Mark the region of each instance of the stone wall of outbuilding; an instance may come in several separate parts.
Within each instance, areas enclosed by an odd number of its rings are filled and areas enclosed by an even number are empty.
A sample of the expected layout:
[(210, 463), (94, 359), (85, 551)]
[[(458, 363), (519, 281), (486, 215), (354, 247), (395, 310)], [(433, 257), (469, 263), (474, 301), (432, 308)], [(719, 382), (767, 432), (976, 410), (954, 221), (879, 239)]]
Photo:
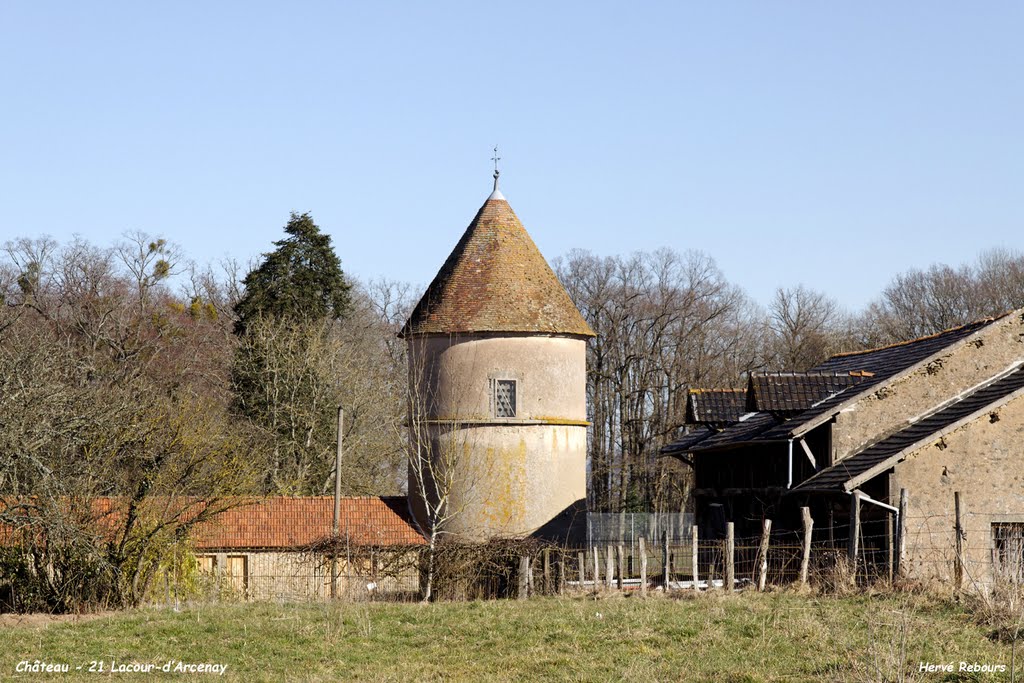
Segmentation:
[(908, 489), (907, 538), (907, 572), (914, 578), (949, 580), (953, 575), (955, 548), (954, 517), (954, 492), (960, 491), (963, 530), (964, 584), (986, 586), (993, 580), (993, 523), (1020, 523), (1024, 532), (1024, 396), (1019, 396), (912, 453), (895, 467), (889, 478), (890, 501), (898, 501), (901, 487)]
[(1018, 311), (988, 325), (922, 367), (915, 368), (894, 378), (878, 390), (860, 399), (836, 416), (832, 433), (833, 463), (860, 451), (865, 446), (905, 426), (909, 421), (935, 409), (938, 405), (955, 397), (992, 378), (1024, 360), (1024, 316)]

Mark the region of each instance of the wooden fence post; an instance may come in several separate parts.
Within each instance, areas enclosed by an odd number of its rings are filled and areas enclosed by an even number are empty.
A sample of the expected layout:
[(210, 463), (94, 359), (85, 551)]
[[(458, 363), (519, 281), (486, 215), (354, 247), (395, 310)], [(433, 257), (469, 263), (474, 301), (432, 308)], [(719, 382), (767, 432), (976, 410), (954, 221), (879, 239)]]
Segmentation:
[(852, 581), (856, 584), (856, 579), (858, 562), (859, 540), (861, 530), (860, 499), (862, 494), (859, 490), (855, 490), (852, 494), (850, 504), (850, 514), (848, 548), (848, 561), (850, 568)]
[(597, 546), (592, 546), (594, 578), (594, 590), (598, 592), (601, 588), (600, 581), (600, 569), (598, 551)]
[(954, 530), (955, 532), (955, 560), (954, 571), (955, 587), (957, 591), (962, 590), (963, 578), (962, 544), (963, 532), (961, 522), (961, 499), (959, 490), (954, 492), (955, 524)]
[(622, 544), (616, 546), (617, 560), (617, 567), (618, 571), (617, 582), (617, 587), (620, 591), (623, 589), (624, 581), (625, 559), (624, 554), (624, 548)]
[(556, 593), (560, 596), (565, 593), (567, 581), (567, 562), (568, 556), (563, 548), (557, 555), (555, 564), (556, 578)]
[(646, 597), (647, 591), (647, 582), (648, 560), (645, 540), (643, 536), (640, 536), (638, 540), (639, 545), (638, 550), (640, 554), (640, 589), (642, 597)]
[(583, 552), (577, 552), (579, 580), (579, 587), (580, 591), (585, 590), (585, 582), (586, 578), (585, 565), (585, 556)]
[(766, 580), (768, 565), (768, 552), (772, 522), (769, 518), (763, 521), (763, 529), (760, 546), (758, 553), (759, 559), (758, 577), (757, 581), (758, 591), (763, 592), (766, 586)]
[(897, 576), (902, 577), (906, 575), (905, 561), (906, 559), (906, 539), (907, 521), (908, 493), (906, 488), (901, 488), (900, 495), (897, 537), (897, 551), (896, 560)]
[(529, 585), (530, 560), (528, 556), (524, 555), (520, 556), (519, 569), (518, 600), (524, 600), (528, 597)]
[(699, 561), (698, 528), (696, 524), (691, 527), (691, 558), (692, 566), (693, 588), (695, 591), (699, 590)]
[(801, 507), (801, 513), (803, 524), (804, 535), (800, 571), (800, 585), (805, 588), (808, 583), (809, 562), (812, 538), (813, 520), (808, 507)]
[(886, 561), (887, 573), (887, 582), (891, 585), (895, 576), (894, 567), (894, 536), (895, 530), (894, 521), (895, 513), (886, 514), (887, 526), (887, 557)]
[(669, 547), (668, 532), (667, 529), (663, 531), (662, 539), (663, 571), (663, 582), (666, 593), (669, 591)]
[(734, 590), (735, 582), (735, 547), (734, 522), (727, 522), (727, 531), (725, 558), (726, 568), (724, 586), (725, 590), (731, 592)]
[(607, 586), (609, 590), (613, 588), (615, 580), (614, 577), (614, 547), (609, 543), (606, 547), (605, 565)]
[(543, 551), (543, 594), (550, 595), (553, 591), (553, 586), (551, 580), (550, 548), (546, 547)]

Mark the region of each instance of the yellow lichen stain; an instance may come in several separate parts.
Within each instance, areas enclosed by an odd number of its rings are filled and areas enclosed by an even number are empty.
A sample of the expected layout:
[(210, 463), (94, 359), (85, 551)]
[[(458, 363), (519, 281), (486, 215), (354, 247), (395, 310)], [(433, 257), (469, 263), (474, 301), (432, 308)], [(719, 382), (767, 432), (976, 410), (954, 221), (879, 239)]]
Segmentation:
[(533, 419), (550, 425), (569, 426), (589, 426), (591, 422), (584, 420), (577, 420), (563, 417), (553, 416), (534, 416)]
[(468, 422), (466, 423), (485, 422), (490, 420), (491, 416), (480, 413), (473, 413), (464, 415), (442, 415), (426, 419), (427, 421), (451, 423)]
[(521, 524), (525, 514), (526, 504), (518, 480), (525, 464), (526, 443), (520, 440), (519, 447), (513, 450), (491, 447), (486, 449), (484, 457), (486, 473), (482, 494), (483, 498), (479, 507), (479, 517), (485, 526), (495, 533)]

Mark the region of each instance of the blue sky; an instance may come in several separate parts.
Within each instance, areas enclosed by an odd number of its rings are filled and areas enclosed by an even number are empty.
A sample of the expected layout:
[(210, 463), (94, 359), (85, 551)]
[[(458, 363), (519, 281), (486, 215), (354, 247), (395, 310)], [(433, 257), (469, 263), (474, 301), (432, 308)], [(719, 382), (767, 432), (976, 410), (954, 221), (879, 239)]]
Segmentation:
[(0, 239), (47, 234), (64, 241), (75, 233), (105, 245), (134, 228), (168, 237), (201, 263), (230, 255), (244, 261), (270, 248), (292, 210), (309, 212), (333, 238), (347, 273), (427, 284), (491, 188), (491, 147), (500, 145), (503, 191), (548, 259), (577, 246), (608, 255), (664, 246), (708, 252), (731, 280), (764, 303), (776, 287), (805, 283), (856, 309), (875, 296), (896, 272), (937, 262), (960, 263), (991, 247), (1023, 248), (1024, 5), (1015, 2), (825, 3), (798, 2), (608, 3), (8, 2), (0, 4)]

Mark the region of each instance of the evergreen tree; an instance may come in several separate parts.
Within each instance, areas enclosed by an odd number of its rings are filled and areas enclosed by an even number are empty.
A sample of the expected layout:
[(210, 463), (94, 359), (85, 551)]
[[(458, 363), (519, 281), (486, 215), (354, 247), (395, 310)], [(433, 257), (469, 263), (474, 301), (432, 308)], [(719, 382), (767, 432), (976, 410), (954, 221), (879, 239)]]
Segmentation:
[(328, 235), (322, 234), (310, 215), (292, 213), (285, 230), (287, 237), (275, 243), (276, 249), (264, 255), (263, 262), (243, 279), (244, 292), (235, 307), (235, 332), (240, 338), (231, 372), (235, 408), (269, 438), (264, 487), (267, 492), (294, 494), (319, 492), (326, 477), (322, 465), (333, 462), (335, 414), (341, 399), (339, 391), (337, 328), (334, 322), (345, 317), (351, 308), (349, 288)]
[(308, 213), (298, 214), (293, 211), (285, 228), (288, 237), (275, 242), (276, 249), (264, 255), (264, 261), (243, 280), (244, 294), (235, 307), (236, 318), (235, 334), (243, 334), (251, 322), (260, 317), (267, 317), (282, 321), (314, 321), (343, 318), (350, 307), (349, 291), (351, 286), (346, 280), (339, 259), (332, 248), (330, 236), (323, 234)]

